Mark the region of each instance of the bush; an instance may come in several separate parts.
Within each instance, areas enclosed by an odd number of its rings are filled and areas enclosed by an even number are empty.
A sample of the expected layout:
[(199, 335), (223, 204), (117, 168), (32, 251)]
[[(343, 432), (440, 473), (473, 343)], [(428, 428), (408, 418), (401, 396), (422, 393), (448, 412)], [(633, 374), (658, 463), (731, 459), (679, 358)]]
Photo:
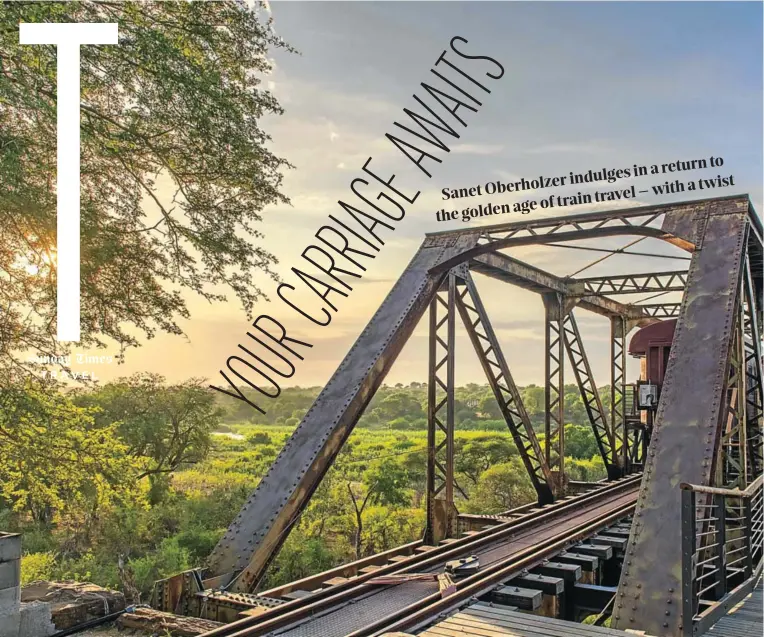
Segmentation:
[(141, 591), (143, 600), (150, 596), (155, 581), (177, 574), (192, 567), (187, 549), (180, 546), (177, 537), (164, 539), (157, 550), (143, 557), (130, 560), (129, 565), (133, 569), (136, 585)]
[(49, 580), (54, 579), (54, 574), (56, 566), (56, 560), (54, 552), (46, 552), (42, 553), (30, 553), (22, 556), (21, 561), (21, 583), (23, 587), (33, 581), (42, 580)]
[(264, 445), (270, 445), (272, 442), (271, 438), (269, 434), (264, 432), (256, 432), (246, 437), (246, 439), (249, 444), (253, 446)]
[(197, 529), (185, 530), (178, 534), (175, 538), (179, 547), (187, 551), (191, 563), (196, 564), (200, 564), (209, 556), (222, 535), (220, 530)]

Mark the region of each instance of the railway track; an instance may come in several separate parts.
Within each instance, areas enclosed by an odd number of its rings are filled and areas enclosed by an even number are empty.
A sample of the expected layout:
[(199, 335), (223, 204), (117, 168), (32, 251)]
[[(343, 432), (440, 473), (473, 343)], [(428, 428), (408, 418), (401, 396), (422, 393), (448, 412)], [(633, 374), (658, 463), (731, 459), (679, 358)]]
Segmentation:
[[(531, 566), (565, 549), (571, 544), (594, 534), (603, 527), (629, 514), (635, 506), (641, 476), (631, 476), (590, 492), (525, 512), (518, 518), (382, 567), (339, 584), (316, 591), (305, 598), (294, 600), (266, 611), (255, 617), (248, 617), (206, 633), (203, 637), (256, 637), (276, 635), (287, 637), (367, 637), (414, 626), (492, 588), (518, 571)], [(380, 575), (414, 573), (441, 572), (447, 561), (477, 554), (481, 566), (478, 573), (458, 581), (456, 593), (442, 600), (436, 582), (417, 581), (388, 586), (372, 586), (364, 582)]]

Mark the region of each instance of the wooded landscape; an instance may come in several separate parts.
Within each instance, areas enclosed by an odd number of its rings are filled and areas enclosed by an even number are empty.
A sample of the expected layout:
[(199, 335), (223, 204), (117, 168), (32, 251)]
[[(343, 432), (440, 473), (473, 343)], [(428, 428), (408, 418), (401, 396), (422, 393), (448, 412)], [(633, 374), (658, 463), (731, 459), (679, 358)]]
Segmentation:
[[(81, 214), (81, 350), (107, 351), (118, 360), (159, 333), (182, 335), (192, 297), (219, 304), (235, 298), (248, 317), (265, 294), (256, 281), (276, 279), (275, 260), (257, 226), (267, 205), (290, 202), (282, 190), (283, 173), (292, 165), (269, 149), (270, 138), (259, 121), (284, 111), (263, 80), (272, 70), (272, 52), (294, 50), (272, 31), (267, 4), (234, 1), (209, 3), (101, 2), (4, 3), (0, 19), (0, 310), (0, 530), (23, 533), (22, 580), (73, 579), (121, 589), (145, 602), (154, 580), (201, 565), (319, 392), (319, 387), (285, 389), (265, 415), (211, 391), (201, 378), (172, 383), (148, 371), (104, 384), (68, 382), (74, 377), (65, 361), (75, 346), (56, 340), (56, 55), (54, 46), (20, 46), (17, 31), (20, 22), (118, 22), (120, 46), (83, 47), (81, 62), (82, 209)], [(381, 388), (271, 568), (265, 588), (420, 537), (423, 527), (427, 390), (422, 382)], [(489, 387), (471, 384), (456, 390), (457, 479), (469, 499), (457, 502), (461, 511), (497, 512), (532, 501), (534, 494)], [(605, 476), (580, 398), (574, 386), (566, 388), (568, 469), (571, 479), (594, 480)], [(543, 428), (544, 389), (529, 384), (521, 394), (536, 429)], [(607, 409), (610, 391), (601, 392)]]
[[(321, 388), (288, 388), (281, 394), (273, 411), (264, 417), (208, 390), (198, 379), (172, 385), (156, 374), (142, 374), (105, 384), (98, 389), (63, 392), (31, 381), (26, 389), (4, 399), (12, 409), (0, 413), (0, 492), (0, 528), (23, 533), (22, 577), (25, 582), (41, 579), (77, 579), (122, 589), (134, 584), (145, 602), (155, 580), (202, 564)], [(276, 560), (262, 587), (273, 586), (419, 538), (423, 532), (426, 455), (426, 385), (417, 382), (380, 389)], [(533, 501), (536, 496), (488, 386), (470, 384), (456, 390), (456, 467), (458, 483), (470, 498), (456, 504), (461, 512), (497, 513)], [(571, 479), (592, 481), (606, 477), (576, 386), (567, 387), (567, 465)], [(543, 430), (543, 388), (531, 385), (520, 390), (536, 429)], [(610, 393), (602, 388), (604, 402)]]

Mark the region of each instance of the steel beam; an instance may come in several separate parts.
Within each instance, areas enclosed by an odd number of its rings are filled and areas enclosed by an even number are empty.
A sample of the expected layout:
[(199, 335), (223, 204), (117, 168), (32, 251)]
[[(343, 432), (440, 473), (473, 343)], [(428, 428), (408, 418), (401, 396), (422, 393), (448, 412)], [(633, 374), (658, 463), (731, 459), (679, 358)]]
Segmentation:
[(684, 291), (687, 281), (687, 271), (679, 271), (597, 277), (577, 278), (576, 281), (584, 284), (585, 294), (628, 294), (652, 292)]
[(716, 486), (730, 488), (745, 489), (749, 480), (747, 458), (746, 425), (745, 406), (746, 402), (744, 361), (745, 357), (743, 341), (743, 310), (741, 304), (735, 314), (736, 318), (729, 356), (728, 369), (722, 413), (720, 417), (720, 439), (718, 449)]
[[(480, 243), (490, 243), (520, 237), (553, 235), (577, 231), (602, 230), (606, 226), (621, 229), (632, 229), (647, 228), (651, 230), (659, 230), (651, 226), (663, 216), (663, 221), (660, 225), (661, 237), (688, 251), (693, 249), (697, 234), (697, 218), (706, 214), (709, 205), (717, 201), (726, 206), (739, 206), (744, 209), (748, 209), (749, 201), (747, 196), (735, 195), (729, 197), (678, 202), (609, 211), (566, 215), (562, 217), (546, 218), (492, 225), (480, 229)], [(453, 230), (434, 233), (428, 236), (456, 236), (465, 231)]]
[(428, 453), (426, 499), (427, 518), (424, 543), (434, 545), (455, 533), (455, 522), (454, 489), (455, 485), (454, 464), (454, 398), (456, 292), (455, 275), (451, 270), (444, 289), (437, 292), (430, 305), (429, 362), (428, 389)]
[(664, 318), (675, 318), (679, 316), (679, 312), (681, 307), (681, 303), (660, 303), (658, 304), (636, 304), (630, 307), (635, 308), (638, 312), (650, 317), (663, 319)]
[(636, 319), (649, 318), (647, 312), (641, 310), (636, 306), (623, 304), (600, 295), (584, 293), (583, 284), (578, 283), (575, 279), (563, 279), (498, 252), (490, 252), (476, 256), (469, 261), (470, 269), (485, 275), (541, 294), (556, 293), (569, 297), (577, 296), (577, 306), (604, 316), (624, 316)]
[(462, 278), (457, 278), (458, 289), (457, 304), (461, 317), (480, 362), (536, 492), (540, 504), (545, 504), (553, 501), (554, 497), (552, 476), (522, 400), (474, 282), (467, 270)]
[(753, 276), (750, 259), (747, 257), (744, 286), (744, 337), (745, 357), (744, 366), (746, 378), (745, 388), (746, 396), (746, 437), (748, 445), (748, 453), (749, 471), (751, 476), (760, 475), (764, 469), (764, 462), (762, 445), (764, 441), (764, 376), (762, 372), (762, 343), (759, 328), (761, 321), (761, 311), (757, 303), (756, 280)]
[(565, 297), (559, 294), (543, 294), (545, 313), (545, 430), (544, 449), (546, 462), (551, 472), (555, 485), (555, 494), (559, 496), (565, 493), (565, 474), (564, 465), (565, 443), (564, 398), (564, 350), (563, 321), (568, 310)]
[(608, 420), (603, 406), (583, 344), (572, 309), (564, 317), (562, 325), (564, 342), (573, 371), (599, 450), (608, 473), (608, 478), (615, 479), (622, 476), (616, 462), (615, 444), (612, 431), (608, 424)]
[(322, 391), (236, 518), (231, 524), (209, 558), (207, 577), (221, 576), (221, 586), (233, 591), (252, 591), (334, 460), (438, 289), (443, 277), (428, 274), (433, 267), (444, 260), (465, 252), (475, 245), (477, 235), (466, 233), (454, 238), (427, 238)]
[(627, 335), (628, 323), (623, 317), (612, 317), (611, 322), (611, 346), (610, 350), (611, 376), (610, 392), (611, 396), (611, 425), (613, 434), (615, 465), (623, 476), (629, 469), (629, 453), (625, 398), (626, 386), (625, 368), (626, 364), (626, 351), (625, 340)]
[[(695, 246), (657, 228), (641, 225), (606, 226), (601, 225), (587, 229), (575, 229), (545, 234), (530, 234), (526, 236), (516, 236), (497, 238), (486, 236), (485, 241), (464, 255), (456, 256), (433, 267), (433, 273), (439, 273), (456, 266), (467, 258), (472, 259), (484, 254), (502, 249), (531, 245), (538, 245), (569, 241), (576, 241), (590, 239), (601, 239), (622, 236), (639, 236), (658, 239), (674, 244), (688, 251), (692, 251)], [(663, 213), (652, 215), (653, 220)]]
[(679, 634), (681, 624), (691, 618), (682, 618), (681, 571), (681, 531), (676, 522), (680, 507), (680, 482), (704, 485), (711, 484), (729, 357), (732, 346), (749, 218), (748, 208), (733, 200), (717, 200), (707, 204), (698, 243), (702, 246), (692, 256), (686, 290), (677, 324), (646, 462), (645, 471), (627, 556), (629, 562), (622, 575), (619, 587), (619, 604), (613, 622), (615, 628), (640, 630), (657, 637), (668, 637)]

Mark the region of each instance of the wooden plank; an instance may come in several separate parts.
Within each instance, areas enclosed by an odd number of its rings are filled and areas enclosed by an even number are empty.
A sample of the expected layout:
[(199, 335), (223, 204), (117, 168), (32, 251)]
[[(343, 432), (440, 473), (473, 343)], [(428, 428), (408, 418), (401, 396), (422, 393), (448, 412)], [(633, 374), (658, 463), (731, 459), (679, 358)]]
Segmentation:
[(488, 626), (484, 628), (472, 629), (468, 632), (465, 631), (464, 627), (447, 620), (434, 627), (432, 635), (439, 637), (465, 637), (465, 635), (472, 635), (478, 637), (524, 637), (521, 633), (511, 632), (495, 627)]
[(508, 622), (502, 620), (489, 624), (467, 618), (457, 614), (444, 622), (447, 626), (462, 627), (462, 636), (465, 632), (476, 635), (490, 635), (493, 630), (507, 631), (498, 634), (516, 634), (522, 637), (589, 637), (583, 629), (589, 628), (579, 624), (567, 623), (546, 624), (544, 625), (527, 622), (512, 621)]
[(504, 625), (489, 623), (485, 623), (478, 620), (469, 620), (455, 616), (445, 621), (444, 627), (452, 630), (454, 635), (461, 637), (468, 635), (478, 637), (491, 637), (498, 636), (505, 637), (509, 636), (516, 637), (581, 637), (579, 636), (555, 636), (542, 633), (535, 630), (526, 630), (521, 626)]
[[(489, 617), (483, 617), (471, 615), (469, 617), (474, 617), (474, 621), (486, 621), (493, 629), (497, 630), (516, 631), (510, 634), (522, 635), (522, 637), (537, 637), (542, 634), (545, 637), (585, 637), (581, 632), (561, 634), (549, 633), (549, 626), (539, 626), (526, 622), (512, 621), (508, 622), (502, 621), (496, 621)], [(467, 626), (467, 620), (463, 618), (458, 622), (456, 621), (459, 616), (455, 615), (444, 622), (452, 622), (447, 625), (454, 626), (458, 625), (463, 631)], [(527, 617), (536, 617), (536, 615), (529, 615)]]
[[(535, 626), (547, 629), (554, 627), (567, 630), (577, 630), (580, 637), (596, 637), (597, 635), (613, 637), (626, 637), (628, 633), (608, 628), (598, 626), (579, 624), (562, 620), (550, 618), (528, 613), (504, 611), (502, 618), (495, 620), (501, 623), (507, 623), (510, 625), (527, 626)], [(477, 605), (472, 605), (468, 609), (474, 609)]]
[(348, 581), (348, 578), (340, 577), (334, 577), (332, 578), (327, 580), (323, 582), (324, 587), (325, 586), (332, 586), (344, 583)]

